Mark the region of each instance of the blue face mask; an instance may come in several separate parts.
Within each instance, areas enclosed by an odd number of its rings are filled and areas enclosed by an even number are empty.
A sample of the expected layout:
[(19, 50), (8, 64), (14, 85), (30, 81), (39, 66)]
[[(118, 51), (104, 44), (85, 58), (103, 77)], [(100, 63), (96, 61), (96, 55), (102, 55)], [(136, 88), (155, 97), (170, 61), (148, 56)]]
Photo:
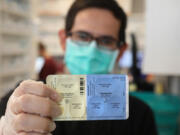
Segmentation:
[(118, 50), (113, 51), (102, 49), (97, 48), (97, 44), (96, 41), (93, 41), (89, 43), (83, 42), (72, 41), (71, 39), (67, 39), (66, 43), (66, 47), (65, 62), (67, 67), (71, 74), (106, 74), (112, 72), (117, 57), (119, 52)]

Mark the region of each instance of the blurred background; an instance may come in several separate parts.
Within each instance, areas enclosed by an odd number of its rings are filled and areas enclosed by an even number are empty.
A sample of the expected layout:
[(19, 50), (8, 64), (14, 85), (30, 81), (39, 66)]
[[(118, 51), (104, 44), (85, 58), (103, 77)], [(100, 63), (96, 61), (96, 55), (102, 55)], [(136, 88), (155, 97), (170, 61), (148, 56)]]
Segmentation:
[[(114, 69), (114, 73), (128, 74), (130, 81), (130, 94), (139, 98), (147, 103), (153, 110), (160, 135), (176, 135), (180, 134), (180, 120), (179, 116), (180, 108), (180, 30), (180, 0), (117, 0), (117, 1), (127, 13), (128, 17), (127, 40), (128, 48)], [(58, 36), (58, 31), (64, 28), (65, 17), (68, 9), (74, 0), (0, 0), (0, 100), (9, 91), (16, 87), (19, 82), (26, 79), (44, 80), (47, 74), (64, 74), (64, 69), (63, 58), (64, 54), (60, 46), (60, 42)], [(49, 58), (48, 63), (51, 63), (51, 67), (47, 66), (46, 64), (45, 58)]]

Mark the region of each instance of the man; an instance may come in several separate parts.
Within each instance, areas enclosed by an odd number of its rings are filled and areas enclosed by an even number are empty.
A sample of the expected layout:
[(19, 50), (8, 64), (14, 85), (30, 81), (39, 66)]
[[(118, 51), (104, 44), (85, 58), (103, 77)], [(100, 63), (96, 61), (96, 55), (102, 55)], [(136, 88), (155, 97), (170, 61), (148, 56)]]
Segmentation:
[[(130, 96), (129, 106), (130, 110), (129, 119), (123, 121), (119, 120), (109, 121), (78, 121), (56, 122), (56, 130), (55, 127), (55, 123), (50, 119), (60, 114), (61, 110), (59, 110), (57, 103), (60, 99), (59, 95), (54, 91), (45, 86), (43, 83), (32, 81), (25, 81), (16, 88), (8, 102), (5, 115), (3, 114), (0, 124), (0, 135), (48, 135), (54, 130), (53, 135), (77, 135), (81, 134), (92, 135), (96, 135), (101, 134), (106, 135), (121, 135), (157, 135), (152, 112), (149, 107), (142, 102)], [(125, 40), (126, 16), (123, 11), (114, 0), (76, 0), (69, 11), (66, 20), (66, 26), (65, 30), (60, 32), (61, 44), (65, 52), (65, 61), (68, 72), (73, 74), (110, 73), (112, 70), (116, 60), (118, 60), (121, 54), (121, 50), (124, 46)]]

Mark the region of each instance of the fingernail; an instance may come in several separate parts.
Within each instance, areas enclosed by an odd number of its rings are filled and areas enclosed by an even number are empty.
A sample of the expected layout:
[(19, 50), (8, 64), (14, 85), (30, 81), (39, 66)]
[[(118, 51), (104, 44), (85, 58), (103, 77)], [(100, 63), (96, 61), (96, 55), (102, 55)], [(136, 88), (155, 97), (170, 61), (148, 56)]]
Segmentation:
[(58, 94), (53, 94), (52, 97), (53, 99), (59, 102), (59, 100), (60, 98)]
[(51, 131), (55, 130), (56, 126), (54, 122), (49, 125), (49, 130)]
[(58, 103), (62, 101), (63, 98), (61, 94), (54, 94), (53, 93), (52, 98), (58, 102)]

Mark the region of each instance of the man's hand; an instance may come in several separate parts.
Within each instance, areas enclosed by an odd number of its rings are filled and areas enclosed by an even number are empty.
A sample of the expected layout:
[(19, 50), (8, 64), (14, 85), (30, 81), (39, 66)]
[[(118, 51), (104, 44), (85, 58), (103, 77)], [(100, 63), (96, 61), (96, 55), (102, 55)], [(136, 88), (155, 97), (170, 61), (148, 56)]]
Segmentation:
[(16, 88), (14, 92), (10, 98), (7, 105), (6, 112), (5, 117), (4, 115), (4, 120), (0, 123), (3, 128), (2, 129), (2, 135), (49, 135), (55, 128), (55, 123), (51, 119), (59, 115), (61, 111), (57, 104), (60, 100), (60, 96), (53, 90), (49, 88), (41, 82), (37, 82), (29, 80), (21, 83), (18, 88)]

